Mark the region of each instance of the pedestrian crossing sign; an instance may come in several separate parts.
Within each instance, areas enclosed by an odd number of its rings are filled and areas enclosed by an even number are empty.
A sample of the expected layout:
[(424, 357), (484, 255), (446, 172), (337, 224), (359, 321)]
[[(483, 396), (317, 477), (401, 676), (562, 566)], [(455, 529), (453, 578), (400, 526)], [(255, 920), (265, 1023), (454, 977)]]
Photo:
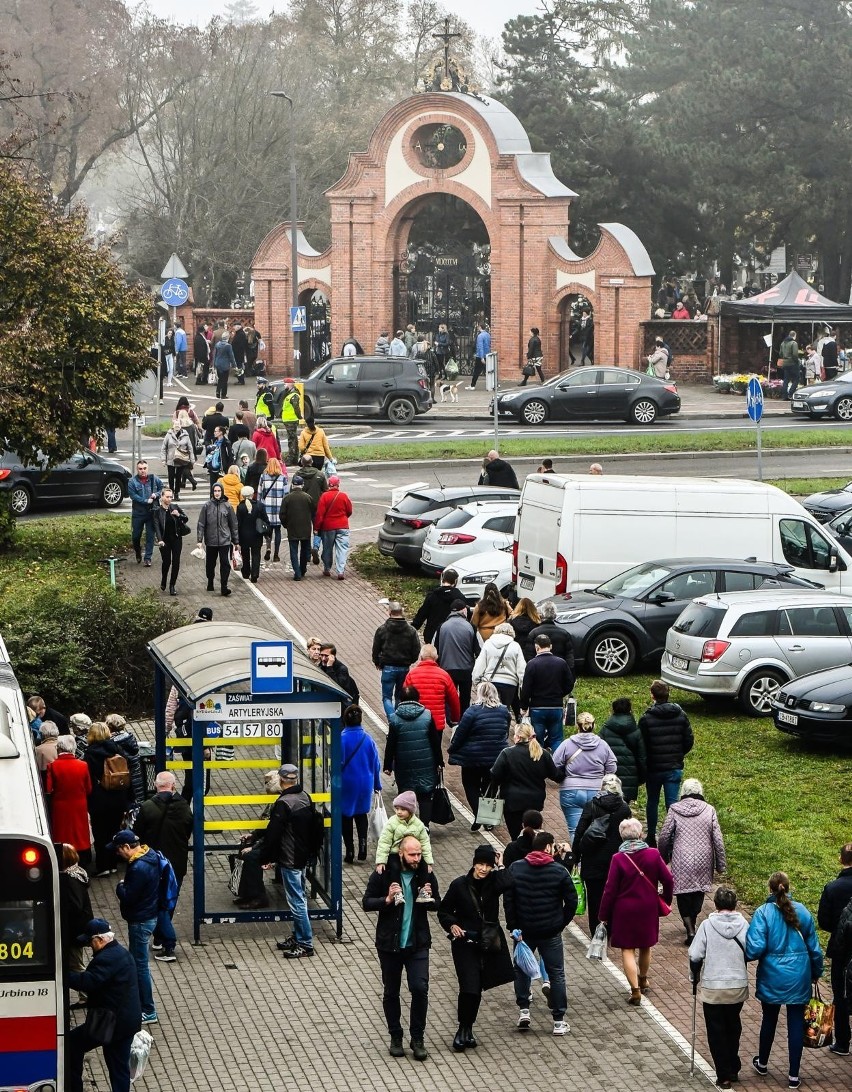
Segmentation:
[(303, 332), (307, 329), (306, 318), (306, 306), (290, 307), (291, 330), (294, 332)]

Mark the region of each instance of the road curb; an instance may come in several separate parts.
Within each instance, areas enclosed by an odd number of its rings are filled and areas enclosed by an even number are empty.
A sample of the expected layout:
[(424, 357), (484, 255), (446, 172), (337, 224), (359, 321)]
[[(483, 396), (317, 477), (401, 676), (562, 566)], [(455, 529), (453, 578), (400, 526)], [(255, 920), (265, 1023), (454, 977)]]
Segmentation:
[[(732, 459), (756, 453), (754, 449), (737, 451), (694, 451), (653, 453), (649, 452), (610, 454), (596, 457), (610, 462), (617, 461), (624, 464), (634, 460), (646, 461), (650, 458), (661, 460), (684, 459)], [(419, 460), (382, 460), (374, 462), (351, 462), (338, 464), (339, 470), (376, 470), (390, 467), (398, 469), (417, 469), (429, 466), (437, 474), (435, 458)], [(852, 446), (796, 448), (776, 448), (764, 449), (764, 457), (787, 456), (804, 456), (827, 452), (852, 455)], [(582, 455), (561, 455), (553, 457), (559, 462), (561, 471), (567, 465), (582, 465), (583, 470), (587, 470), (589, 460), (596, 458), (593, 453)], [(482, 457), (468, 458), (453, 458), (452, 463), (481, 465)], [(539, 456), (514, 456), (514, 461), (537, 461)], [(543, 443), (542, 452), (546, 451)]]

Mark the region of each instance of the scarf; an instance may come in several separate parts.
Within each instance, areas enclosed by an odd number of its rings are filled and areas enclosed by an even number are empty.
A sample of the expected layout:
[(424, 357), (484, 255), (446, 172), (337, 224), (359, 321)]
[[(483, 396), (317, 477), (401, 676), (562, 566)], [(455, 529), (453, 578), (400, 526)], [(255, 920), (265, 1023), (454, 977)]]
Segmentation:
[(630, 839), (623, 842), (619, 847), (619, 852), (632, 853), (643, 849), (648, 848), (648, 843), (642, 839)]
[(534, 866), (541, 866), (553, 863), (553, 856), (543, 851), (531, 851), (525, 858), (527, 862)]

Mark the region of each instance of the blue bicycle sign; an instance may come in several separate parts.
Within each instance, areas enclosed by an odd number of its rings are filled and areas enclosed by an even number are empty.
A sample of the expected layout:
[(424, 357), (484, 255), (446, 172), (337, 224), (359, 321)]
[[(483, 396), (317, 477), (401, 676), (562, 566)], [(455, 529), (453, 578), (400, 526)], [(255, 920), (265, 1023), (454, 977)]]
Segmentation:
[(162, 285), (161, 290), (161, 297), (166, 304), (172, 307), (178, 307), (187, 302), (189, 294), (189, 289), (186, 283), (182, 280), (178, 278), (171, 278)]

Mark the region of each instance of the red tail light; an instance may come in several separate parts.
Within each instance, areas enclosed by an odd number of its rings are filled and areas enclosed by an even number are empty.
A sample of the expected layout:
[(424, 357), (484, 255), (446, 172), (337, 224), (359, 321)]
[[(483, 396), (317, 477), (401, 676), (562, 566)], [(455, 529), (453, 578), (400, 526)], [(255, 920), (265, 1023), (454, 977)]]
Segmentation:
[(418, 382), (419, 387), (424, 390), (428, 390), (429, 386), (427, 381), (423, 379), (419, 379)]
[(404, 518), (399, 521), (415, 529), (421, 529), (430, 525), (432, 521), (415, 518)]
[(664, 388), (671, 393), (678, 394), (676, 383), (672, 382), (672, 383), (665, 384)]
[(459, 544), (466, 544), (476, 541), (476, 536), (458, 533), (442, 533), (438, 539), (438, 544), (443, 546)]
[(21, 858), (24, 865), (31, 867), (39, 863), (40, 857), (40, 851), (35, 847), (30, 846), (25, 848), (21, 854)]
[(556, 581), (555, 594), (561, 594), (566, 592), (568, 580), (567, 563), (563, 556), (557, 551), (556, 560)]
[(518, 543), (515, 539), (512, 544), (512, 576), (513, 582), (516, 582), (518, 577)]
[(4, 480), (11, 475), (11, 469), (0, 469), (0, 481)]
[(730, 642), (717, 640), (705, 641), (702, 651), (701, 658), (701, 663), (714, 663), (721, 658), (730, 646)]

